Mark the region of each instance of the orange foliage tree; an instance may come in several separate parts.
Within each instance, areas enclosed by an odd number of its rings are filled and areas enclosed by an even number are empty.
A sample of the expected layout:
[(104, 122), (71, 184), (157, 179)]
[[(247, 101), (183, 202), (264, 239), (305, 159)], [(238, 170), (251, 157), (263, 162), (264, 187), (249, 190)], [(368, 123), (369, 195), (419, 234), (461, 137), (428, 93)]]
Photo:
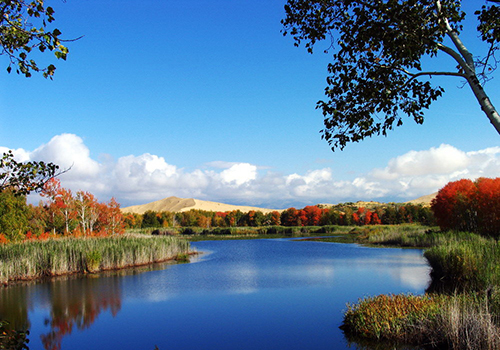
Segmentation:
[(491, 179), (489, 178), (480, 178), (475, 181), (464, 179), (448, 183), (446, 186), (441, 189), (433, 200), (431, 206), (438, 224), (442, 230), (456, 230), (476, 232), (485, 235), (497, 237), (500, 235), (500, 178)]
[(50, 227), (54, 234), (57, 233), (67, 235), (97, 235), (120, 234), (124, 232), (124, 219), (117, 201), (113, 198), (107, 203), (99, 203), (96, 197), (88, 192), (78, 191), (74, 197), (70, 190), (62, 187), (59, 180), (54, 178), (47, 182), (42, 193), (43, 196), (49, 199), (48, 203), (44, 205), (40, 204), (35, 212), (46, 219), (45, 227)]

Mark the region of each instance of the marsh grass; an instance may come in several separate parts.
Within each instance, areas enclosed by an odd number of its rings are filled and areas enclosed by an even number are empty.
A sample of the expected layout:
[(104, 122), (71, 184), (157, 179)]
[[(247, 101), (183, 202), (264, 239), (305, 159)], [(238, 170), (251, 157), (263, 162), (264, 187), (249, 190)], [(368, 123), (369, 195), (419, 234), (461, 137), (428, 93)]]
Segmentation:
[(366, 226), (354, 228), (350, 233), (356, 235), (356, 241), (359, 243), (377, 245), (405, 247), (426, 248), (438, 246), (451, 241), (475, 241), (478, 236), (476, 234), (465, 232), (441, 232), (436, 228), (414, 224), (405, 224), (401, 225), (386, 225)]
[(420, 320), (435, 316), (438, 312), (440, 304), (436, 298), (429, 296), (399, 295), (381, 295), (374, 297), (368, 297), (360, 300), (355, 304), (348, 304), (346, 312), (344, 316), (344, 324), (343, 329), (348, 332), (353, 332), (361, 336), (369, 338), (395, 340), (405, 341), (413, 336), (413, 334), (417, 329), (416, 325)]
[(474, 235), (473, 238), (466, 240), (450, 240), (437, 246), (428, 249), (424, 254), (432, 269), (432, 273), (433, 279), (445, 281), (449, 283), (454, 289), (476, 291), (482, 291), (496, 289), (500, 286), (500, 246), (499, 242), (495, 240)]
[(432, 269), (431, 275), (433, 282), (428, 290), (439, 293), (428, 293), (422, 296), (403, 295), (391, 296), (384, 295), (360, 300), (357, 304), (349, 305), (344, 317), (345, 332), (372, 339), (382, 339), (415, 344), (430, 348), (461, 350), (500, 350), (500, 245), (496, 240), (482, 237), (476, 234), (460, 232), (443, 233), (419, 229), (410, 225), (390, 228), (377, 227), (373, 228), (365, 227), (362, 232), (358, 232), (358, 241), (375, 244), (422, 247), (431, 247), (423, 253)]
[(93, 238), (74, 238), (52, 239), (44, 241), (29, 241), (4, 245), (0, 245), (0, 283), (6, 284), (11, 281), (32, 279), (47, 276), (53, 276), (74, 273), (94, 272), (136, 266), (173, 259), (179, 254), (188, 254), (190, 249), (189, 242), (184, 240), (166, 236), (158, 237), (146, 237), (121, 236), (117, 237)]
[(402, 343), (418, 344), (427, 348), (433, 348), (457, 350), (496, 350), (500, 348), (500, 330), (498, 326), (498, 318), (492, 313), (488, 297), (479, 294), (441, 295), (434, 294), (421, 296), (405, 295), (383, 295), (362, 299), (356, 304), (349, 305), (344, 317), (344, 330), (349, 339), (354, 335), (374, 339), (396, 341)]

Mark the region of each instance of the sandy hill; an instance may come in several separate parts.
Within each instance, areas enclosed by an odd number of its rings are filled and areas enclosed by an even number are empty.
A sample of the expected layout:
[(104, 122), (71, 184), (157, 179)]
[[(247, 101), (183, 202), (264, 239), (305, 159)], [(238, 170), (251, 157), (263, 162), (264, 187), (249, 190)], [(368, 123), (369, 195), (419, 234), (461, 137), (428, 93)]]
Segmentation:
[(413, 200), (408, 201), (405, 203), (414, 204), (422, 204), (431, 206), (430, 205), (431, 201), (436, 197), (437, 193), (437, 192), (432, 194), (423, 196)]
[[(236, 210), (239, 210), (243, 212), (248, 212), (252, 210), (267, 213), (274, 211), (283, 211), (283, 209), (271, 209), (248, 206), (240, 206), (189, 198), (187, 199), (175, 197), (172, 196), (164, 199), (145, 204), (126, 207), (121, 209), (123, 213), (135, 213), (142, 214), (149, 210), (159, 212), (163, 211), (178, 212), (188, 211), (192, 209), (208, 211), (215, 211), (224, 212)], [(437, 193), (433, 193), (407, 202), (405, 203), (430, 205), (431, 200), (435, 197)], [(358, 207), (365, 207), (370, 208), (379, 206), (384, 204), (377, 202), (366, 202), (360, 201), (353, 204)], [(320, 204), (320, 206), (325, 208), (335, 206), (332, 204)]]
[(282, 211), (277, 209), (271, 209), (247, 206), (239, 206), (227, 204), (208, 201), (204, 201), (190, 198), (186, 199), (175, 197), (169, 197), (164, 199), (145, 204), (126, 207), (121, 209), (123, 211), (121, 212), (142, 214), (149, 210), (159, 212), (163, 211), (178, 212), (188, 211), (192, 209), (210, 211), (217, 211), (224, 212), (228, 211), (239, 210), (243, 212), (247, 212), (252, 210), (267, 213), (275, 210)]

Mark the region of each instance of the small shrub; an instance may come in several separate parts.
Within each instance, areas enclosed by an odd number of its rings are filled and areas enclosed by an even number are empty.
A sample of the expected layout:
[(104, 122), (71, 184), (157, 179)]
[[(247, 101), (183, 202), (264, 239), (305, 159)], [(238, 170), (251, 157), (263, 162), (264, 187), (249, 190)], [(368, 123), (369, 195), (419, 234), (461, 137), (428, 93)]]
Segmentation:
[(175, 259), (178, 262), (190, 262), (190, 257), (188, 253), (178, 253)]
[(98, 251), (91, 251), (86, 254), (85, 258), (86, 266), (86, 270), (91, 273), (99, 271), (100, 265), (102, 258), (102, 254)]

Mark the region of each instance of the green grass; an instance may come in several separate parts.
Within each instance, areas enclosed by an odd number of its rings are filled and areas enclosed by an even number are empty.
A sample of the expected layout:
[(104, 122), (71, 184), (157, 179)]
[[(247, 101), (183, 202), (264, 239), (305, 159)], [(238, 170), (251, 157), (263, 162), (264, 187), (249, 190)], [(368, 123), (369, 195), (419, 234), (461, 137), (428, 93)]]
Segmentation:
[(476, 235), (463, 240), (453, 239), (438, 245), (427, 250), (424, 254), (432, 269), (432, 275), (434, 279), (447, 282), (456, 289), (468, 291), (482, 291), (498, 289), (500, 285), (500, 245), (498, 241), (482, 237)]
[(11, 281), (29, 279), (66, 274), (92, 272), (136, 266), (173, 259), (180, 254), (187, 254), (190, 248), (189, 241), (167, 236), (153, 237), (118, 236), (120, 237), (92, 238), (67, 238), (42, 241), (29, 241), (4, 245), (0, 245), (0, 283), (7, 283)]

